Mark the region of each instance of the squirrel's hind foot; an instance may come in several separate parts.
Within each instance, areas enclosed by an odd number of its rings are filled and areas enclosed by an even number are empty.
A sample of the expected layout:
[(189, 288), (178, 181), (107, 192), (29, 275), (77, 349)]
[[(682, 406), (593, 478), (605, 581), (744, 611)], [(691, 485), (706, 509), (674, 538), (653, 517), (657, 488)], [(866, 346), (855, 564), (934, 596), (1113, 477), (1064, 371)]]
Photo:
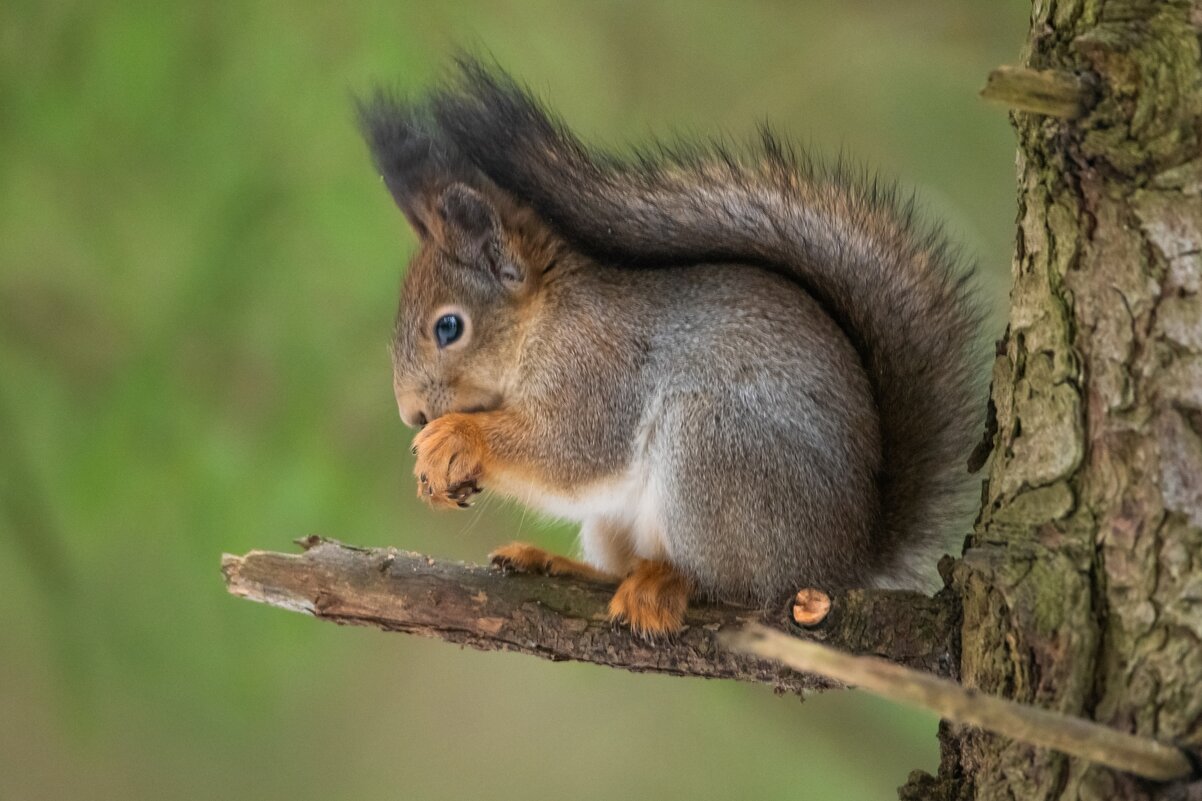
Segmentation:
[(641, 560), (632, 573), (621, 582), (609, 604), (609, 618), (627, 624), (635, 634), (648, 640), (673, 635), (683, 629), (686, 609), (694, 589), (693, 582), (665, 561)]

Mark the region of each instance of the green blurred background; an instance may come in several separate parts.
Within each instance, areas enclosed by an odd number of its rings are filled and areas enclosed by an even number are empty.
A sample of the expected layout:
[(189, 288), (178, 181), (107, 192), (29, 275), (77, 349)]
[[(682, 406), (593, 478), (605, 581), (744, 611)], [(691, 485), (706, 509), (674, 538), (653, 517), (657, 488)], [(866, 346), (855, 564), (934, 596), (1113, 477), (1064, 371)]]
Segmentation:
[(282, 799), (636, 798), (889, 799), (911, 769), (936, 766), (935, 720), (848, 692), (797, 702), (754, 687), (626, 674), (338, 627), (227, 597), (218, 570), (220, 553), (282, 547), (308, 532), (474, 560), (515, 534), (567, 550), (572, 534), (491, 502), (469, 514), (432, 514), (412, 497), (408, 440), (391, 399), (387, 342), (400, 274), (413, 241), (372, 171), (351, 120), (349, 94), (381, 79), (415, 91), (440, 76), (456, 44), (489, 53), (552, 100), (587, 137), (611, 144), (644, 140), (654, 131), (748, 133), (765, 117), (821, 153), (843, 149), (910, 184), (978, 260), (996, 311), (1003, 297), (1013, 235), (1013, 142), (1005, 115), (975, 96), (989, 68), (1015, 59), (1027, 25), (1024, 2), (564, 2), (164, 3), (7, 0), (0, 8), (0, 649), (0, 799)]

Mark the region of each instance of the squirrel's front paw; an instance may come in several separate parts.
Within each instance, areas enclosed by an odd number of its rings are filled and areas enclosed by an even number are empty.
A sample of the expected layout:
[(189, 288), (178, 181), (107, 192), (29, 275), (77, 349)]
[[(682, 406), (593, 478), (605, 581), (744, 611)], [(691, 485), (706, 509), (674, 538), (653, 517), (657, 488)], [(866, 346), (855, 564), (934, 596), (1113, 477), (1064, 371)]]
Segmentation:
[(434, 506), (468, 508), (468, 498), (481, 491), (480, 482), (484, 476), (488, 450), (483, 434), (469, 414), (451, 413), (437, 418), (420, 431), (414, 441), (414, 451), (417, 456), (414, 472), (418, 480), (418, 496)]

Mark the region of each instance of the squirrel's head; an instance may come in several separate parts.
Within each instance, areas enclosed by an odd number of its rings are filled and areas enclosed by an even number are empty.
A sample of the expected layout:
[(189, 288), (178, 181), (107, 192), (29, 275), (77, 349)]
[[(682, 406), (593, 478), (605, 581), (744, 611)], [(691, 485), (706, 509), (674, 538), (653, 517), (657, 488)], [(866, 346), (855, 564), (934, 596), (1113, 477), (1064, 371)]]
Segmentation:
[(526, 322), (530, 319), (552, 248), (547, 229), (494, 185), (435, 131), (423, 108), (400, 102), (380, 92), (372, 99), (359, 105), (360, 123), (384, 182), (419, 238), (420, 245), (411, 262), (403, 284), (392, 346), (395, 394), (402, 419), (410, 426), (420, 426), (448, 412), (485, 410), (498, 407), (512, 389)]
[(525, 320), (529, 319), (541, 273), (521, 235), (504, 221), (502, 209), (484, 194), (462, 183), (452, 183), (416, 205), (401, 204), (420, 238), (420, 247), (411, 262), (402, 287), (393, 341), (394, 389), (401, 417), (408, 426), (420, 426), (447, 412), (485, 410), (498, 407), (510, 391), (519, 356)]

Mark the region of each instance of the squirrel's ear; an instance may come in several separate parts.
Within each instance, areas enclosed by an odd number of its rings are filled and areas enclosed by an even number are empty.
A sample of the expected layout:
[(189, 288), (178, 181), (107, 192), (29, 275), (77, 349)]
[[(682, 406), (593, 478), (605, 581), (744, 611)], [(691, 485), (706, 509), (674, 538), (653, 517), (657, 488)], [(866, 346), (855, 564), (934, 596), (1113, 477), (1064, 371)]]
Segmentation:
[(491, 202), (480, 193), (461, 183), (454, 183), (443, 192), (438, 205), (446, 247), (463, 263), (483, 267), (504, 284), (512, 286), (521, 283), (524, 277), (523, 270), (505, 245), (504, 234), (499, 214)]

